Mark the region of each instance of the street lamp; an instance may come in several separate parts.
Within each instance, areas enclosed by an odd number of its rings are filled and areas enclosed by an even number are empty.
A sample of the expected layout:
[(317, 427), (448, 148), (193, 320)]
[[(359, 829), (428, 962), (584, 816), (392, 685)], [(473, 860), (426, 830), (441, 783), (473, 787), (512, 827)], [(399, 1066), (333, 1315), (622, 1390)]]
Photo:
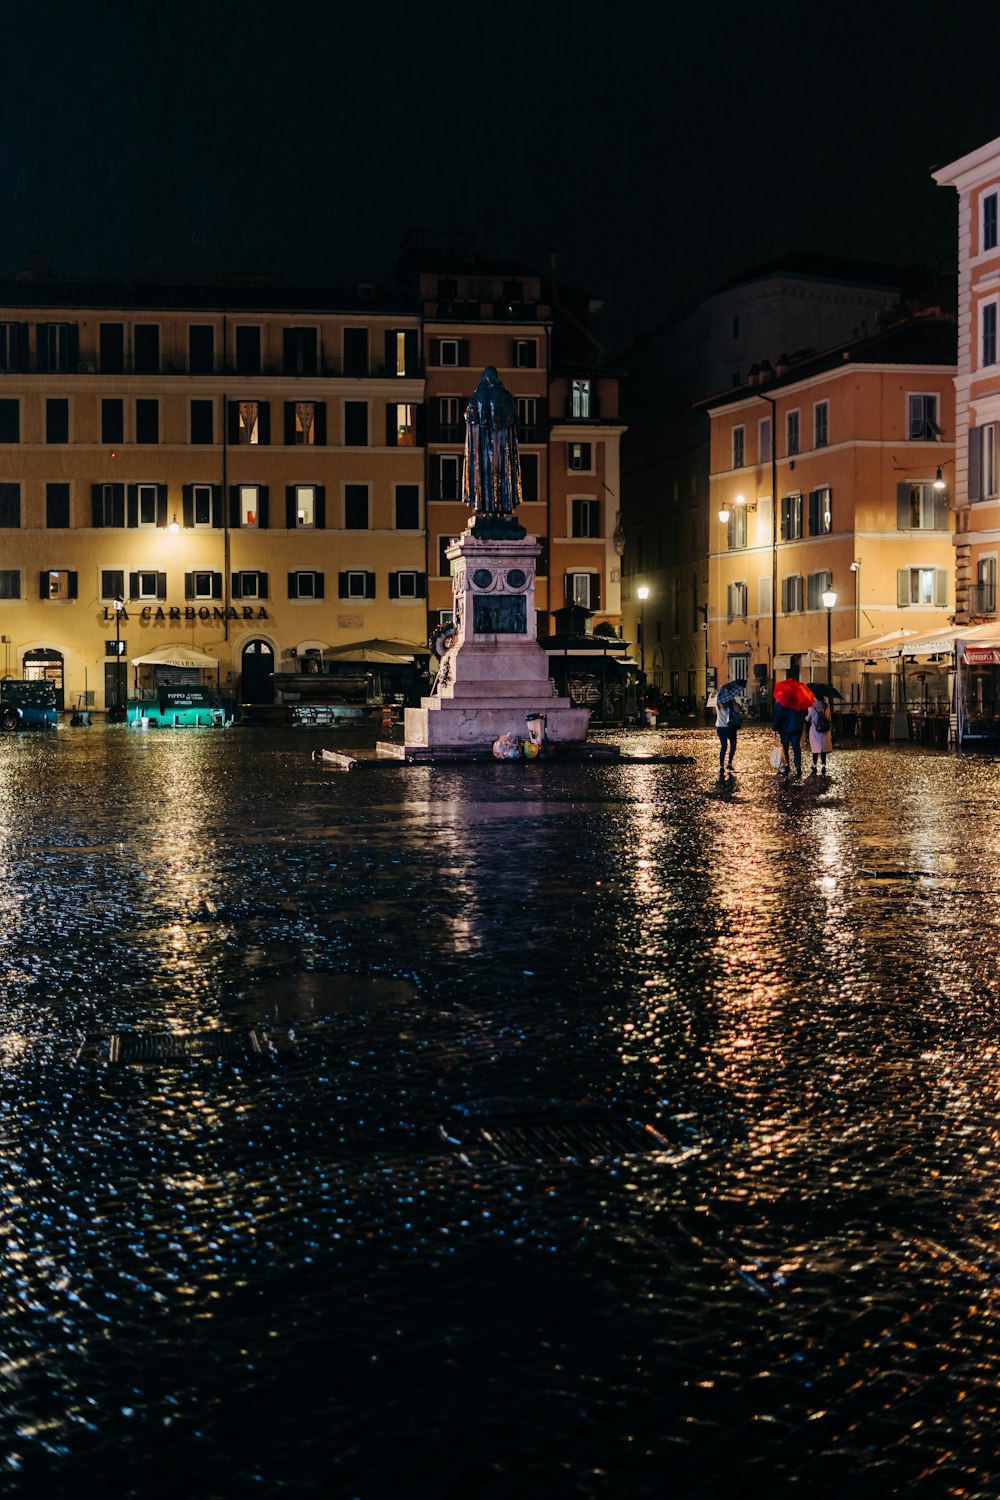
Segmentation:
[(855, 576), (855, 595), (856, 629), (855, 633), (856, 639), (860, 637), (860, 582), (861, 560), (856, 558), (850, 566), (850, 570)]
[[(833, 589), (827, 589), (822, 592), (822, 602), (827, 612), (827, 683), (832, 692), (832, 657), (831, 630), (832, 610), (836, 603), (837, 595)], [(832, 695), (831, 697), (831, 709), (832, 707)]]
[(121, 648), (120, 629), (121, 615), (124, 608), (124, 599), (119, 596), (114, 599), (115, 623), (116, 634), (115, 639), (115, 687), (113, 708), (117, 709), (119, 707), (121, 692)]
[(637, 587), (637, 594), (640, 604), (639, 639), (640, 649), (640, 667), (644, 678), (645, 676), (645, 662), (644, 651), (645, 641), (644, 618), (644, 605), (649, 596), (650, 591), (648, 586), (642, 585)]

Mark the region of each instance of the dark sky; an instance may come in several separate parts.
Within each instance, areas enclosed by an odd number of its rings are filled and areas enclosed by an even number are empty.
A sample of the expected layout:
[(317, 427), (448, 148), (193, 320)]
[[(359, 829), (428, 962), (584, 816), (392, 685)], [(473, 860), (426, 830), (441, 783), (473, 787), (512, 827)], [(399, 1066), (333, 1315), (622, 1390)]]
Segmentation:
[(34, 248), (57, 275), (191, 276), (198, 264), (330, 283), (387, 277), (408, 230), (469, 230), (481, 252), (544, 266), (556, 247), (562, 277), (605, 299), (604, 338), (612, 349), (727, 277), (793, 247), (888, 261), (934, 261), (955, 251), (955, 194), (933, 186), (928, 170), (1000, 134), (1000, 98), (995, 87), (995, 4), (858, 1), (827, 8), (790, 0), (765, 5), (701, 3), (688, 12), (632, 0), (516, 1), (505, 8), (438, 3), (227, 0), (0, 0), (0, 272), (19, 268)]

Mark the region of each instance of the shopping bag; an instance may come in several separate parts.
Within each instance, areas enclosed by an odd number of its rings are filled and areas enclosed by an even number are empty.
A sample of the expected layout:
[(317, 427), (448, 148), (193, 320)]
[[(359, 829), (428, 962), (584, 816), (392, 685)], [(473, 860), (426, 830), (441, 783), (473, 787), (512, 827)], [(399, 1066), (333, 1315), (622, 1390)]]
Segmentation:
[(770, 748), (770, 762), (773, 769), (777, 772), (787, 765), (787, 756), (784, 748), (780, 741), (775, 739)]

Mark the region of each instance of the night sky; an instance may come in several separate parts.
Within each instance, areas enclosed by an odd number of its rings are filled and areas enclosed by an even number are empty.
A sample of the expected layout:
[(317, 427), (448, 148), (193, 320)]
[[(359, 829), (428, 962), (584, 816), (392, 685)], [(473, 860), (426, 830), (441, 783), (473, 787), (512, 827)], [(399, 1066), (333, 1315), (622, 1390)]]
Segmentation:
[(57, 276), (191, 277), (202, 267), (334, 283), (388, 277), (407, 231), (470, 231), (480, 252), (546, 267), (549, 249), (558, 249), (560, 277), (605, 299), (602, 334), (610, 352), (731, 275), (793, 248), (875, 259), (947, 265), (955, 250), (955, 194), (934, 187), (929, 170), (1000, 134), (1000, 103), (995, 86), (995, 5), (855, 2), (827, 8), (796, 3), (699, 5), (692, 14), (632, 1), (485, 5), (202, 0), (0, 0), (3, 42), (0, 52), (0, 271), (16, 271), (34, 249)]

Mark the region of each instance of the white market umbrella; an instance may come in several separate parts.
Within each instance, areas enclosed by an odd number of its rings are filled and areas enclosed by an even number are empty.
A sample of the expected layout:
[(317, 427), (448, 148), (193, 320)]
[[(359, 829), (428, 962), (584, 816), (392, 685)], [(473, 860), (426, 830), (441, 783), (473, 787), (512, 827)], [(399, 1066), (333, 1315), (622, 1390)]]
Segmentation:
[(131, 665), (156, 665), (192, 669), (205, 669), (217, 667), (219, 661), (193, 647), (174, 644), (158, 647), (141, 656), (131, 659)]

